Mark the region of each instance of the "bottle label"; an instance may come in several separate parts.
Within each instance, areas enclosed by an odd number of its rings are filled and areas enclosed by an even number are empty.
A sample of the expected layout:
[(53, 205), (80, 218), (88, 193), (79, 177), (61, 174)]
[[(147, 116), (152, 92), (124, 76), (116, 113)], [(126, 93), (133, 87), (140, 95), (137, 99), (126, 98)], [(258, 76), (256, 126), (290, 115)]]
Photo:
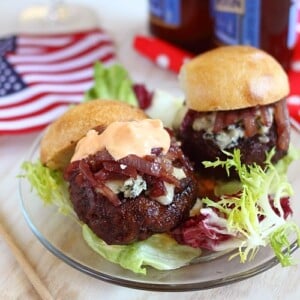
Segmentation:
[(260, 10), (260, 0), (253, 0), (249, 1), (243, 0), (213, 0), (213, 12), (215, 20), (215, 35), (221, 43), (228, 44), (246, 44), (259, 47)]
[[(213, 13), (215, 20), (215, 35), (220, 42), (226, 44), (245, 44), (260, 47), (260, 29), (261, 7), (261, 0), (212, 0), (213, 5), (212, 6)], [(290, 0), (288, 33), (286, 43), (287, 48), (292, 49), (295, 45), (297, 37), (296, 25), (297, 23), (297, 0)]]
[(149, 0), (149, 6), (151, 15), (158, 21), (164, 23), (165, 26), (176, 27), (180, 25), (181, 21), (181, 0)]
[(290, 49), (294, 48), (297, 38), (297, 28), (298, 8), (298, 4), (296, 0), (292, 0), (289, 12), (289, 25), (288, 29), (287, 46)]

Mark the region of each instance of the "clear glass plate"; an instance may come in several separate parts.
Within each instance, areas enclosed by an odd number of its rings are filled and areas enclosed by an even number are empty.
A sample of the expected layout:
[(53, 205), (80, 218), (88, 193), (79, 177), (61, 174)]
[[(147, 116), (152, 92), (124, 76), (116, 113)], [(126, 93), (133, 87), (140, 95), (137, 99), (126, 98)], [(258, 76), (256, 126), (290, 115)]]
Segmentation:
[[(98, 279), (119, 285), (132, 288), (157, 291), (186, 291), (206, 289), (225, 285), (240, 281), (265, 271), (278, 264), (277, 260), (269, 247), (261, 248), (258, 253), (252, 261), (242, 264), (238, 258), (228, 260), (230, 254), (226, 254), (206, 257), (198, 262), (176, 270), (168, 271), (160, 271), (150, 268), (147, 271), (147, 275), (138, 275), (133, 273), (107, 261), (90, 249), (85, 242), (82, 236), (80, 227), (73, 218), (67, 217), (57, 212), (56, 207), (44, 204), (35, 193), (26, 179), (20, 177), (19, 186), (23, 213), (28, 224), (32, 231), (44, 246), (61, 260), (78, 270)], [(289, 176), (290, 180), (293, 185), (296, 195), (299, 195), (300, 189), (298, 171), (300, 167), (299, 161), (292, 164), (289, 171)], [(39, 154), (38, 152), (40, 139), (38, 139), (33, 146), (27, 158), (30, 161), (36, 161)], [(291, 204), (294, 211), (293, 219), (300, 224), (300, 202), (292, 199)], [(292, 136), (293, 145), (300, 147), (300, 141), (299, 136), (293, 131)], [(292, 242), (291, 248), (293, 253), (298, 248), (296, 242)]]

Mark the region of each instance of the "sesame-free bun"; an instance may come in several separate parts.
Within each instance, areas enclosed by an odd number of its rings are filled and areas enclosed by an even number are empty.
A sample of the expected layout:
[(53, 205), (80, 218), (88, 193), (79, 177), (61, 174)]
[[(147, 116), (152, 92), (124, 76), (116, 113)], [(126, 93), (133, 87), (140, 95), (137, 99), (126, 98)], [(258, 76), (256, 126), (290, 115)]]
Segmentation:
[(200, 111), (230, 110), (250, 107), (258, 105), (266, 105), (277, 101), (287, 96), (289, 92), (289, 84), (287, 75), (279, 63), (271, 56), (265, 52), (256, 48), (248, 46), (223, 46), (199, 55), (183, 65), (180, 71), (179, 78), (180, 83), (186, 98), (187, 107), (193, 110)]
[(146, 118), (145, 114), (142, 110), (119, 101), (107, 100), (93, 100), (93, 101), (81, 103), (71, 108), (49, 126), (46, 130), (45, 134), (42, 139), (40, 147), (40, 158), (42, 163), (51, 169), (59, 169), (61, 170), (69, 163), (74, 151), (77, 142), (91, 129), (99, 126), (105, 128), (111, 123), (117, 121), (121, 121), (140, 120)]

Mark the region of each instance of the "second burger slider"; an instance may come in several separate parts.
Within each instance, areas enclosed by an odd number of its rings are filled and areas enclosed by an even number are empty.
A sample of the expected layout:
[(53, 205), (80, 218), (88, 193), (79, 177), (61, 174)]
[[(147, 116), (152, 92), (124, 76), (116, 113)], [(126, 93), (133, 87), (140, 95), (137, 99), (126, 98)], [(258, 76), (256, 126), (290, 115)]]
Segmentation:
[[(177, 122), (177, 131), (184, 151), (191, 159), (199, 170), (203, 168), (202, 161), (213, 161), (217, 158), (226, 159), (225, 151), (233, 152), (235, 148), (240, 149), (242, 162), (246, 164), (256, 163), (263, 166), (266, 158), (266, 153), (275, 148), (275, 153), (271, 161), (275, 163), (287, 153), (290, 141), (290, 129), (288, 112), (285, 98), (289, 92), (289, 86), (287, 74), (276, 60), (264, 51), (248, 46), (224, 46), (208, 52), (193, 59), (182, 67), (179, 78), (186, 97), (186, 106)], [(212, 169), (214, 176), (223, 179), (227, 176), (223, 170)]]

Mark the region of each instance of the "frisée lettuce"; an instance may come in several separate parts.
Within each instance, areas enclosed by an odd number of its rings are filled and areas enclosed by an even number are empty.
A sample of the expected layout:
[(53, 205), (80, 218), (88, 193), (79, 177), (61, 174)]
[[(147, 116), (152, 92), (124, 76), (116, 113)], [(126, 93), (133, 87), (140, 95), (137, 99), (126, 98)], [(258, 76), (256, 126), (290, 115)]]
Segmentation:
[(202, 199), (204, 206), (215, 209), (221, 213), (223, 219), (227, 220), (227, 232), (241, 240), (237, 253), (232, 256), (239, 255), (242, 263), (254, 257), (260, 246), (265, 246), (270, 244), (277, 258), (284, 267), (293, 264), (291, 257), (291, 252), (289, 246), (291, 242), (289, 239), (293, 233), (300, 247), (300, 229), (294, 222), (285, 219), (285, 215), (280, 201), (284, 198), (289, 198), (293, 193), (292, 187), (288, 181), (286, 173), (289, 163), (299, 157), (298, 152), (291, 148), (288, 155), (279, 162), (276, 166), (271, 163), (271, 159), (275, 152), (271, 151), (267, 156), (265, 169), (256, 164), (250, 165), (241, 164), (240, 149), (235, 149), (233, 153), (225, 152), (228, 158), (223, 161), (218, 159), (213, 162), (202, 162), (207, 167), (214, 167), (221, 166), (225, 168), (228, 174), (233, 168), (239, 176), (239, 189), (235, 181), (234, 185), (235, 192), (232, 194), (223, 194), (219, 186), (218, 194), (222, 195), (220, 196), (218, 201), (214, 201), (208, 198)]
[(32, 187), (36, 192), (40, 198), (45, 204), (49, 204), (57, 206), (59, 210), (59, 212), (65, 215), (75, 215), (73, 209), (71, 202), (70, 202), (67, 184), (63, 178), (63, 174), (58, 171), (52, 170), (42, 165), (42, 163), (38, 160), (37, 162), (33, 163), (27, 161), (23, 163), (21, 167), (26, 173), (22, 176), (26, 176)]

